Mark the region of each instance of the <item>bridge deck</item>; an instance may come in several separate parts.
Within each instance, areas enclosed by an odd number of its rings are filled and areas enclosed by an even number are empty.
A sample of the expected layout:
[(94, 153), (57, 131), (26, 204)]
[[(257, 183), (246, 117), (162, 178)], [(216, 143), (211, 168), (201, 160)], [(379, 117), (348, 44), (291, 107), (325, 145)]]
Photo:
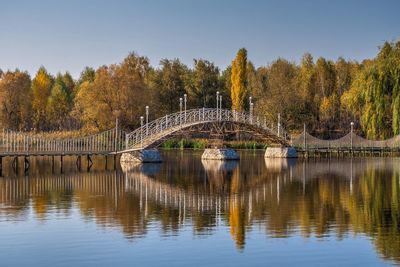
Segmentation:
[[(11, 156), (54, 156), (77, 155), (110, 155), (119, 154), (132, 151), (145, 149), (159, 144), (164, 140), (175, 133), (181, 131), (187, 131), (192, 127), (198, 125), (206, 125), (212, 123), (220, 125), (227, 123), (235, 124), (239, 130), (248, 130), (268, 138), (276, 142), (287, 145), (288, 143), (288, 136), (279, 124), (275, 129), (270, 124), (256, 116), (250, 114), (238, 112), (230, 110), (200, 108), (202, 109), (193, 109), (167, 115), (143, 125), (131, 133), (126, 134), (117, 127), (97, 134), (83, 137), (64, 139), (47, 138), (27, 133), (4, 130), (0, 137), (0, 157)], [(221, 127), (218, 131), (224, 131)]]

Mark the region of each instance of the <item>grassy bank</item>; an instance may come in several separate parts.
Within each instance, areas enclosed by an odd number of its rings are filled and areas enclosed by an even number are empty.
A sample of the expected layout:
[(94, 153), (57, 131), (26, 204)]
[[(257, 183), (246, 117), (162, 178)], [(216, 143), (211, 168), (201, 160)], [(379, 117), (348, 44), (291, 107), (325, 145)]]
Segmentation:
[[(161, 146), (164, 149), (204, 149), (208, 147), (209, 147), (209, 143), (207, 139), (172, 139), (164, 142)], [(267, 147), (264, 143), (260, 143), (252, 141), (227, 141), (229, 142), (224, 142), (224, 145), (229, 148), (238, 149), (262, 149)]]

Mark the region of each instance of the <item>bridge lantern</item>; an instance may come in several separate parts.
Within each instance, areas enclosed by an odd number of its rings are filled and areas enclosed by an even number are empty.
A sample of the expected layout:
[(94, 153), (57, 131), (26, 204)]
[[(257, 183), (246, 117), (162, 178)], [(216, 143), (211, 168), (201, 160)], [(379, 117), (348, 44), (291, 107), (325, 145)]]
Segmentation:
[(187, 102), (187, 95), (185, 92), (184, 97), (184, 109), (185, 123), (186, 121), (186, 116)]
[(219, 105), (219, 91), (217, 91), (216, 94), (216, 107), (218, 111)]

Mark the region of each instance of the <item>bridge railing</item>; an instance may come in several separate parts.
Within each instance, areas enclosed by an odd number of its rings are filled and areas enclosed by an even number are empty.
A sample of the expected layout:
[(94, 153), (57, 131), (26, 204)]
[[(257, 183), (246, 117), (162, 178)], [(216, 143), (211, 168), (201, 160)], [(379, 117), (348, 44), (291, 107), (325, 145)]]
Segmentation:
[(266, 120), (262, 120), (257, 116), (253, 116), (248, 113), (238, 112), (226, 109), (206, 108), (200, 108), (169, 114), (148, 123), (128, 134), (114, 128), (103, 132), (88, 136), (75, 138), (53, 138), (27, 133), (5, 130), (0, 133), (0, 155), (35, 154), (49, 155), (50, 154), (103, 154), (112, 153), (125, 150), (144, 148), (156, 141), (174, 132), (189, 126), (201, 123), (224, 121), (244, 123), (264, 130), (287, 141), (288, 136), (281, 126), (274, 128), (272, 124), (267, 124)]
[(145, 148), (148, 144), (182, 128), (200, 123), (224, 121), (238, 122), (254, 126), (265, 130), (286, 140), (288, 140), (288, 135), (282, 127), (273, 128), (268, 126), (274, 124), (267, 124), (267, 121), (257, 116), (253, 116), (248, 113), (234, 111), (225, 109), (207, 108), (201, 108), (199, 109), (193, 109), (166, 115), (140, 127), (132, 132), (127, 134), (125, 144), (126, 149), (141, 148)]
[(303, 131), (301, 134), (292, 140), (292, 144), (299, 149), (359, 149), (392, 149), (400, 147), (400, 135), (397, 135), (391, 138), (384, 140), (372, 140), (366, 139), (358, 135), (353, 132), (351, 132), (340, 138), (327, 140), (318, 138), (311, 135), (307, 132)]
[(37, 135), (9, 130), (3, 130), (0, 137), (0, 154), (4, 155), (25, 154), (77, 154), (94, 153), (105, 154), (115, 152), (124, 149), (125, 141), (125, 133), (114, 128), (100, 133), (78, 138), (50, 138)]

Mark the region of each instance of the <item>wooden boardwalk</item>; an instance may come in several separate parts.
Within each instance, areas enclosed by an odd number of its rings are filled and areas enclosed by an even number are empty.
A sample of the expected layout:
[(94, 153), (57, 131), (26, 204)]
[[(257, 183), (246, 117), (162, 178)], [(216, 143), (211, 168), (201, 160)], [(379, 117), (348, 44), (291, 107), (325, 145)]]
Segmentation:
[(300, 135), (292, 140), (292, 144), (300, 154), (306, 157), (334, 157), (357, 156), (361, 157), (374, 156), (400, 156), (400, 135), (384, 140), (368, 140), (352, 132), (352, 131), (346, 135), (338, 139), (328, 140), (320, 139), (311, 135), (304, 130)]

